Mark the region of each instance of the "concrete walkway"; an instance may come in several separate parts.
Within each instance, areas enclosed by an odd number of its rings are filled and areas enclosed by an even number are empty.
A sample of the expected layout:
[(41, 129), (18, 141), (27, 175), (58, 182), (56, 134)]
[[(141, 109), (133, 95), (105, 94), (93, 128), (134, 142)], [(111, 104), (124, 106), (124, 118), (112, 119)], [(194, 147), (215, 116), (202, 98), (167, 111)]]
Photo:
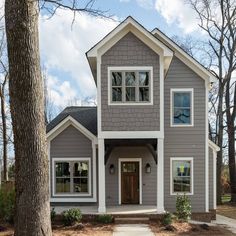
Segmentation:
[(212, 223), (222, 226), (226, 227), (227, 229), (231, 231), (231, 232), (236, 234), (236, 220), (231, 218), (220, 215), (217, 214), (216, 216), (216, 220), (214, 221), (212, 221)]
[(151, 230), (148, 225), (144, 224), (123, 224), (121, 225), (117, 225), (114, 230), (113, 235), (114, 236), (144, 236), (142, 235), (149, 236), (154, 236), (154, 234)]

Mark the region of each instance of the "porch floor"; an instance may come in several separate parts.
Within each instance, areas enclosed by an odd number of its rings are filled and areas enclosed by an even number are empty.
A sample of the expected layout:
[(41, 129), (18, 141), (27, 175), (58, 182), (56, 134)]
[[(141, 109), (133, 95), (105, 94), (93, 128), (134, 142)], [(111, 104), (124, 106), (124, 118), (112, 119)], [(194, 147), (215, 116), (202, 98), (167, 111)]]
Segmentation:
[[(106, 213), (108, 214), (117, 215), (122, 215), (128, 214), (126, 215), (133, 214), (157, 214), (157, 206), (153, 205), (120, 205), (118, 206), (107, 206), (106, 209)], [(59, 214), (68, 209), (73, 208), (78, 208), (81, 210), (82, 214), (90, 215), (99, 214), (98, 211), (98, 207), (96, 206), (55, 206), (54, 208), (57, 214)]]

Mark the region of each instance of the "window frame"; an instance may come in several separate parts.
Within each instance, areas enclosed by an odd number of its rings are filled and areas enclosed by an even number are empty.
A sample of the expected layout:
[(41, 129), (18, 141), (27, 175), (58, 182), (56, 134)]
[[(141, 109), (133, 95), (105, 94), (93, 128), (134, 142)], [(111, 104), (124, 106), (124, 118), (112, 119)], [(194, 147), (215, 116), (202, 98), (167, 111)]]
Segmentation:
[[(194, 195), (194, 168), (193, 157), (171, 157), (170, 160), (170, 195)], [(190, 161), (190, 192), (174, 192), (173, 175), (173, 161)]]
[[(108, 67), (108, 105), (123, 105), (137, 105), (153, 105), (153, 67), (151, 66), (128, 66), (123, 67), (121, 66), (115, 67), (111, 66), (113, 67)], [(126, 101), (126, 95), (125, 90), (126, 92), (126, 87), (133, 87), (131, 86), (126, 86), (125, 82), (125, 72), (135, 72), (135, 75), (143, 71), (148, 71), (149, 73), (149, 95), (150, 101), (146, 102), (144, 101), (138, 102), (140, 101)], [(112, 88), (111, 73), (113, 72), (121, 72), (122, 74), (122, 101), (116, 102), (112, 101)], [(140, 92), (135, 89), (135, 98), (139, 99), (139, 93)], [(136, 87), (146, 87), (144, 86), (139, 86), (139, 80), (136, 80)]]
[[(63, 157), (58, 158), (52, 158), (52, 170), (51, 168), (52, 174), (52, 184), (53, 196), (62, 197), (68, 197), (81, 196), (83, 197), (87, 196), (91, 196), (91, 186), (92, 188), (91, 179), (91, 168), (92, 170), (91, 163), (91, 158), (89, 157), (72, 157), (74, 158), (68, 157)], [(58, 162), (84, 162), (88, 162), (89, 167), (88, 168), (88, 192), (86, 193), (56, 193), (56, 171), (55, 164)], [(70, 180), (71, 180), (71, 176), (70, 175)], [(70, 181), (70, 186), (71, 184), (71, 182)], [(73, 180), (73, 177), (72, 178)]]
[[(194, 127), (194, 89), (192, 88), (171, 88), (170, 91), (170, 127)], [(175, 92), (182, 93), (186, 93), (186, 92), (190, 93), (190, 100), (191, 98), (190, 105), (191, 105), (190, 110), (191, 117), (190, 118), (190, 124), (174, 124), (173, 113), (174, 115), (174, 94)]]

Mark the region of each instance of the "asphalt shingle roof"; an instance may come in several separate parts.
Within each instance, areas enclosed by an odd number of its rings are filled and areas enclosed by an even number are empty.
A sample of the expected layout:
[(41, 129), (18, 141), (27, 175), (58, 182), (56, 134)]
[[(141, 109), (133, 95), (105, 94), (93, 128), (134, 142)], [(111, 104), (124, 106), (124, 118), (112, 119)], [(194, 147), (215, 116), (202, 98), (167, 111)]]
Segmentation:
[(95, 135), (97, 135), (97, 107), (93, 107), (77, 106), (72, 106), (66, 108), (48, 124), (46, 129), (47, 133), (51, 130), (67, 117), (70, 116), (72, 117), (87, 129), (92, 133)]

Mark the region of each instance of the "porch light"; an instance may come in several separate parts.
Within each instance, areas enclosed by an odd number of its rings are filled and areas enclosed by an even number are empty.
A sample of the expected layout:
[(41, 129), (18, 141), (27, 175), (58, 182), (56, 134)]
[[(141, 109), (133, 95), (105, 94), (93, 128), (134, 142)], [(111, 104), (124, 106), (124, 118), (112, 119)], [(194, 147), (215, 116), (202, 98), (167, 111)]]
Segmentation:
[(151, 173), (151, 167), (149, 163), (147, 163), (145, 167), (146, 174), (147, 173)]
[(115, 172), (115, 168), (114, 164), (111, 164), (109, 168), (109, 172), (110, 174), (114, 174)]

